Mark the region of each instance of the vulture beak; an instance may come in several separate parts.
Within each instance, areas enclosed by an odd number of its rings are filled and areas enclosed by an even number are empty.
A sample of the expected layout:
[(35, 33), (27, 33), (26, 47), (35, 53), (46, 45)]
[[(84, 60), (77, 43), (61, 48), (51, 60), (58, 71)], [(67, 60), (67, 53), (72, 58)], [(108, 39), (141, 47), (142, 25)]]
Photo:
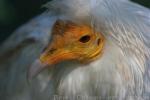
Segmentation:
[(28, 77), (30, 79), (31, 79), (44, 69), (50, 66), (54, 65), (63, 61), (70, 60), (77, 60), (77, 61), (85, 63), (90, 61), (96, 58), (100, 55), (104, 45), (104, 37), (99, 33), (93, 32), (92, 28), (86, 25), (77, 25), (69, 21), (63, 22), (65, 21), (59, 20), (54, 24), (54, 26), (52, 32), (52, 40), (51, 42), (46, 49), (41, 55), (40, 58), (33, 63), (29, 70)]
[(60, 43), (63, 44), (62, 42), (59, 42), (58, 46), (56, 43), (58, 42), (54, 42), (54, 46), (53, 44), (49, 45), (51, 46), (45, 50), (44, 53), (41, 54), (40, 58), (33, 63), (29, 70), (28, 76), (29, 80), (31, 79), (39, 73), (44, 69), (45, 69), (49, 66), (51, 66), (63, 61), (77, 59), (79, 58), (75, 52), (74, 53), (72, 49), (73, 48), (63, 47), (59, 45)]
[(40, 58), (35, 61), (32, 65), (29, 70), (28, 77), (29, 81), (30, 80), (37, 75), (44, 69), (45, 69), (49, 66), (51, 66), (63, 61), (67, 60), (76, 59), (76, 56), (70, 52), (66, 50), (62, 49), (60, 50), (56, 50), (56, 51), (52, 49), (49, 51), (45, 51), (40, 57)]
[(43, 63), (40, 63), (42, 62), (38, 59), (35, 61), (34, 62), (29, 68), (27, 75), (27, 79), (30, 83), (30, 80), (34, 79), (32, 78), (34, 77), (43, 70), (43, 67), (44, 69), (47, 65)]

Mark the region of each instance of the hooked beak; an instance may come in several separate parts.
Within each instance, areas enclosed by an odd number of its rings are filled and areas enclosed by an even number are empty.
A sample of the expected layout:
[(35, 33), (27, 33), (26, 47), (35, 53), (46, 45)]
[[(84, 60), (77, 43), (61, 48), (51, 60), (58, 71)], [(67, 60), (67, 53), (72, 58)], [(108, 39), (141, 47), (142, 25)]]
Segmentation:
[(34, 62), (29, 69), (28, 74), (28, 79), (30, 80), (34, 77), (38, 75), (42, 70), (46, 69), (46, 68), (58, 63), (66, 60), (71, 60), (77, 58), (77, 56), (74, 56), (76, 55), (72, 53), (67, 50), (63, 49), (58, 49), (60, 50), (47, 51), (42, 54), (39, 59)]

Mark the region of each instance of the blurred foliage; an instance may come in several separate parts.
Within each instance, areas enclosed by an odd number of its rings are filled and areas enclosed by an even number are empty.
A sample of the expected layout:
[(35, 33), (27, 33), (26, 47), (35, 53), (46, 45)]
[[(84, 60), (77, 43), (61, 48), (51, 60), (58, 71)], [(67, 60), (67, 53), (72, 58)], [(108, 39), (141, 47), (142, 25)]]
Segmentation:
[(48, 1), (51, 1), (49, 0), (0, 0), (0, 42), (4, 40), (18, 27), (29, 20), (30, 19), (39, 14), (43, 12), (44, 10), (45, 9), (40, 7)]
[(149, 8), (150, 8), (150, 0), (132, 0), (130, 1), (136, 2)]
[[(1, 24), (5, 24), (3, 25), (7, 24), (11, 24), (11, 23), (15, 17), (15, 11), (13, 6), (9, 3), (4, 0), (1, 0), (0, 3), (0, 20)], [(10, 16), (11, 14), (11, 18)]]
[[(4, 40), (7, 37), (18, 27), (22, 24), (26, 22), (30, 19), (39, 14), (43, 12), (44, 10), (44, 9), (40, 7), (48, 1), (51, 1), (49, 0), (0, 0), (0, 41)], [(148, 7), (150, 7), (150, 0), (133, 0), (131, 1), (137, 2)]]

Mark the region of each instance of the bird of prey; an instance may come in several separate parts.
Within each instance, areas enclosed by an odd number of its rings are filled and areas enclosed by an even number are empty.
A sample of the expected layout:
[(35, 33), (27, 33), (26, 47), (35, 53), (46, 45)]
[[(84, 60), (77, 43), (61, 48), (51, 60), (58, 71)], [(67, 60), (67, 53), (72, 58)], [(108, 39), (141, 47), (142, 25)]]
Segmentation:
[(127, 0), (53, 0), (45, 5), (48, 9), (47, 11), (32, 20), (14, 32), (12, 36), (5, 41), (2, 45), (0, 51), (0, 99), (5, 100), (150, 100), (150, 58), (149, 54), (150, 46), (150, 10), (146, 8)]

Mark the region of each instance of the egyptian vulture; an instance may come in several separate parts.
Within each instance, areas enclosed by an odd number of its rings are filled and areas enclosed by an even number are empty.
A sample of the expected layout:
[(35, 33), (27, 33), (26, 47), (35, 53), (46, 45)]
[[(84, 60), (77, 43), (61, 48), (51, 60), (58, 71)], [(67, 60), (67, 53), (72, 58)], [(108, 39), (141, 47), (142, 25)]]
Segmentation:
[(150, 100), (150, 59), (149, 55), (150, 45), (150, 10), (146, 8), (127, 0), (54, 0), (44, 5), (49, 10), (38, 16), (15, 31), (12, 36), (7, 39), (0, 47), (0, 99), (3, 100)]

